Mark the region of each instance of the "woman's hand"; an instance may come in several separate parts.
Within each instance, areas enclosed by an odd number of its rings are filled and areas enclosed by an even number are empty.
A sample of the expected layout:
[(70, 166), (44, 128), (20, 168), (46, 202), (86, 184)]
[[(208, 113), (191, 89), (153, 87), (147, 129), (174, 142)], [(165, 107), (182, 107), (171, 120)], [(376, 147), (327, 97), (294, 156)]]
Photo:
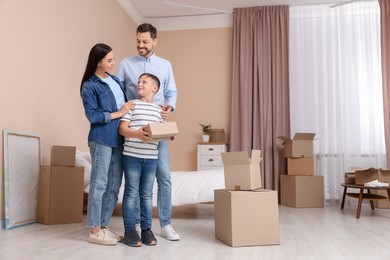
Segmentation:
[(127, 102), (123, 105), (119, 111), (122, 115), (120, 116), (124, 116), (129, 110), (133, 109), (136, 105), (133, 101), (129, 101)]
[(111, 120), (119, 118), (124, 116), (129, 110), (133, 109), (136, 105), (137, 104), (132, 101), (128, 101), (121, 107), (119, 111), (111, 113)]

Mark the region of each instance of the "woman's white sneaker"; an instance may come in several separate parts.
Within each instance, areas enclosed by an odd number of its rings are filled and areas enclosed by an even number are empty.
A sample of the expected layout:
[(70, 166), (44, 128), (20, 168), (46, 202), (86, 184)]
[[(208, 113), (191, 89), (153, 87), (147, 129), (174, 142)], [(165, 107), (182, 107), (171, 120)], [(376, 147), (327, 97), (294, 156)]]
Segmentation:
[(120, 242), (123, 240), (123, 236), (119, 235), (113, 231), (112, 231), (107, 228), (102, 229), (105, 230), (111, 237), (116, 239), (119, 243)]
[(176, 232), (171, 225), (165, 225), (161, 230), (160, 236), (167, 239), (168, 240), (172, 241), (176, 241), (180, 240), (180, 237)]
[(101, 229), (103, 230), (99, 230), (97, 233), (93, 234), (91, 231), (89, 234), (88, 242), (96, 244), (105, 245), (116, 245), (118, 241), (118, 240), (110, 236), (106, 229)]

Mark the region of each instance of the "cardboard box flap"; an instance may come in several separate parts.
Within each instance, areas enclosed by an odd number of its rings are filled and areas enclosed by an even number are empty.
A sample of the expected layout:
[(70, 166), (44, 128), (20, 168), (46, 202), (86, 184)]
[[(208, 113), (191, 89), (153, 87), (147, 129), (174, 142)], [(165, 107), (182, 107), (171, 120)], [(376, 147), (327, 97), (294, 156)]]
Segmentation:
[(356, 170), (360, 170), (364, 169), (358, 166), (352, 166), (348, 169), (350, 169), (350, 171), (355, 172)]
[(390, 183), (390, 170), (388, 169), (380, 169), (380, 173), (379, 180), (381, 182)]
[[(296, 133), (294, 136), (293, 140), (314, 140), (315, 134), (316, 133)], [(291, 138), (284, 136), (279, 136), (275, 138), (277, 138), (283, 140), (284, 142), (292, 140)]]
[(377, 172), (379, 169), (371, 167), (370, 168), (364, 169), (359, 169), (354, 172)]
[(240, 152), (235, 152), (221, 153), (222, 158), (224, 166), (225, 165), (234, 165), (249, 164), (250, 162), (250, 160), (248, 158), (247, 152), (243, 151), (238, 151)]
[(366, 183), (371, 181), (378, 180), (380, 175), (379, 169), (378, 169), (371, 167), (370, 168), (358, 170), (355, 171), (355, 184), (362, 185)]
[(261, 150), (252, 150), (252, 152), (250, 162), (252, 164), (259, 164), (261, 161), (262, 160), (261, 155)]
[(282, 136), (277, 136), (279, 137), (275, 137), (282, 140), (284, 144), (286, 141), (292, 140), (288, 137)]
[(345, 177), (349, 177), (352, 178), (353, 177), (354, 178), (356, 176), (355, 173), (346, 172), (345, 175)]
[(381, 173), (388, 174), (390, 174), (390, 169), (380, 169)]
[(296, 133), (294, 137), (294, 140), (314, 140), (315, 134), (316, 133)]

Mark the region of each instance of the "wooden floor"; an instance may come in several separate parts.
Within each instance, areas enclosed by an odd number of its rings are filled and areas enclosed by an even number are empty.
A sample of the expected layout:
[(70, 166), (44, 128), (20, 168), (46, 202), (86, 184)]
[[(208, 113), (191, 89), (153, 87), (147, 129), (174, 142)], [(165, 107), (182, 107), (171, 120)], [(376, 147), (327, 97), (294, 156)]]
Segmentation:
[[(131, 248), (121, 243), (115, 246), (104, 246), (94, 245), (86, 242), (88, 231), (84, 223), (60, 225), (51, 225), (33, 224), (9, 230), (0, 230), (0, 260), (37, 259), (160, 259), (199, 259), (203, 260), (214, 259), (314, 259), (390, 259), (390, 209), (376, 209), (372, 211), (368, 204), (363, 205), (360, 219), (355, 219), (356, 205), (352, 205), (347, 201), (345, 209), (341, 212), (339, 204), (331, 205), (318, 209), (299, 209), (279, 206), (280, 222), (280, 245), (232, 248), (214, 238), (214, 206), (210, 204), (193, 205), (174, 208), (173, 225), (181, 237), (181, 241), (171, 242), (159, 237), (158, 219), (153, 219), (153, 229), (158, 240), (158, 245), (153, 247), (143, 246), (139, 248)], [(116, 231), (123, 232), (122, 217), (114, 216), (111, 223), (111, 228)]]

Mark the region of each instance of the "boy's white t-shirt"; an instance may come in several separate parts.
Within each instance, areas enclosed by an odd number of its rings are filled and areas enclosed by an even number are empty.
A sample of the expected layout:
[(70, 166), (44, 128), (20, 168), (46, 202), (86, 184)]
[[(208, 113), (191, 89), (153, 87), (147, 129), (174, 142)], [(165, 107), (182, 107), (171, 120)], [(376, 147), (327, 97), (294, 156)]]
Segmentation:
[[(135, 108), (129, 111), (126, 115), (121, 118), (121, 121), (125, 121), (129, 122), (129, 127), (134, 131), (139, 129), (151, 123), (158, 123), (163, 121), (160, 114), (162, 110), (160, 106), (150, 103), (143, 102), (139, 100), (133, 100), (136, 104)], [(131, 156), (139, 158), (150, 159), (158, 159), (158, 142), (150, 142), (146, 143), (141, 140), (137, 138), (125, 138), (123, 154), (127, 156)]]

